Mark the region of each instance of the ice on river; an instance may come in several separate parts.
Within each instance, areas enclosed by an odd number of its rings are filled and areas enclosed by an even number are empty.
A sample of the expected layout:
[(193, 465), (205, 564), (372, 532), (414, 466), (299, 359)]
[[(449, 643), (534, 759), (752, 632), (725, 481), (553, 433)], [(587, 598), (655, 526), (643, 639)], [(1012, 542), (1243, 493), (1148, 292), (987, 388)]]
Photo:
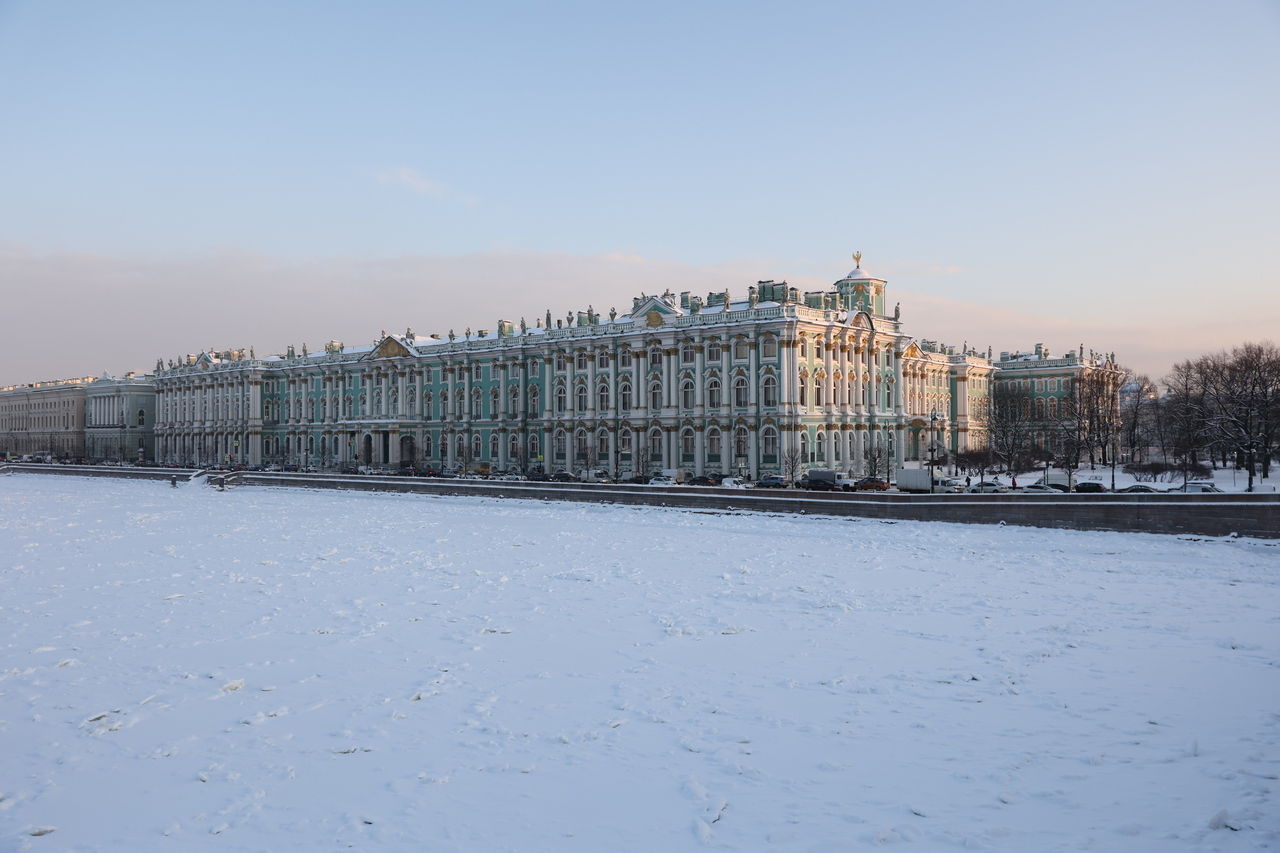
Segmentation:
[(889, 844), (915, 850), (1245, 851), (1280, 845), (1280, 546), (1260, 541), (689, 511), (527, 501), (243, 488), (222, 492), (191, 485), (12, 474), (0, 479), (0, 848), (18, 850), (851, 851)]

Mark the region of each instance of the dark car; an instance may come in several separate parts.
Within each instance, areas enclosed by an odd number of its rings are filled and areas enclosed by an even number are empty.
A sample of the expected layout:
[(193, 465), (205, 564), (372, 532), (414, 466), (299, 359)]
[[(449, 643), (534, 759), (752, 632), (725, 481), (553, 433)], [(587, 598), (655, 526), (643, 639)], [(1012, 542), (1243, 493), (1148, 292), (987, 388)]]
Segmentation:
[(1075, 486), (1076, 493), (1103, 493), (1109, 491), (1103, 484), (1095, 481), (1080, 481)]
[(647, 475), (636, 475), (625, 481), (628, 483), (642, 485), (648, 485), (652, 478)]
[(854, 486), (857, 491), (882, 491), (890, 489), (890, 485), (886, 480), (876, 477), (865, 477), (855, 482)]
[(774, 474), (764, 474), (756, 484), (755, 488), (788, 488), (787, 481), (781, 476)]
[(834, 491), (840, 488), (837, 472), (829, 469), (815, 469), (808, 472), (802, 480), (802, 487), (808, 490), (823, 491)]
[(578, 478), (568, 471), (558, 471), (553, 474), (550, 479), (553, 482), (567, 482), (565, 483), (579, 482)]
[(1162, 493), (1162, 490), (1156, 488), (1150, 485), (1139, 483), (1117, 490), (1117, 493)]
[(691, 486), (714, 486), (719, 485), (720, 479), (718, 476), (714, 477), (702, 475), (704, 476), (697, 476), (690, 479), (687, 484)]

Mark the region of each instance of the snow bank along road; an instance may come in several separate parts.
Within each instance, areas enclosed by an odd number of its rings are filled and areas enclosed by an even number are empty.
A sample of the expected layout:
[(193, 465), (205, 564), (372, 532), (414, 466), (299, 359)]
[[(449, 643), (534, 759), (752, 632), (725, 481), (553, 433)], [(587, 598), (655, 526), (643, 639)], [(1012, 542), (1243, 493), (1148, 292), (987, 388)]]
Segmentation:
[[(667, 487), (551, 482), (524, 482), (384, 476), (249, 472), (209, 473), (208, 484), (246, 485), (403, 492), (433, 495), (472, 495), (742, 511), (787, 512), (884, 519), (1022, 525), (1055, 528), (1220, 536), (1235, 535), (1280, 539), (1280, 497), (1273, 493), (1188, 495), (1154, 494), (935, 494), (811, 492), (800, 490), (740, 490), (682, 486)], [(70, 476), (84, 475), (167, 480), (176, 475), (186, 479), (206, 472), (60, 465), (0, 466), (0, 474), (13, 471)]]
[(1194, 540), (1165, 536), (745, 514), (396, 494), (239, 490), (14, 474), (0, 480), (0, 850), (851, 851), (893, 842), (917, 850), (1245, 851), (1280, 846), (1280, 581), (1280, 546), (1259, 540)]

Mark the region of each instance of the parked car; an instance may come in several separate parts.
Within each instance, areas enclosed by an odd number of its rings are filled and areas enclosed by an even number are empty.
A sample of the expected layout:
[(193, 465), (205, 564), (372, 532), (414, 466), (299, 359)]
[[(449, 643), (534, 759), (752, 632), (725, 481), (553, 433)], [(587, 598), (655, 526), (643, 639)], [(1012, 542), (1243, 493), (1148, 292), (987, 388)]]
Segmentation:
[(982, 481), (984, 482), (975, 483), (970, 486), (968, 490), (969, 493), (983, 494), (1004, 493), (1008, 491), (1008, 487), (1001, 483), (992, 481)]
[(648, 485), (655, 486), (676, 486), (677, 484), (674, 478), (667, 475), (660, 474), (653, 477), (649, 480)]
[(964, 492), (965, 488), (963, 481), (952, 478), (941, 478), (935, 481), (934, 490), (935, 493), (960, 493)]
[(571, 473), (567, 471), (558, 471), (551, 475), (550, 481), (555, 482), (559, 482), (574, 483), (579, 482), (579, 479)]
[(1167, 493), (1222, 493), (1222, 490), (1212, 483), (1206, 482), (1189, 482), (1184, 485), (1170, 489)]
[(883, 479), (876, 477), (865, 477), (855, 482), (856, 491), (887, 491), (890, 487), (890, 483)]
[(687, 484), (691, 486), (714, 486), (719, 485), (720, 478), (701, 475), (690, 479)]
[(737, 489), (746, 489), (751, 487), (749, 482), (741, 478), (729, 476), (721, 478), (718, 484), (720, 488)]
[(1031, 494), (1048, 494), (1055, 495), (1060, 494), (1060, 490), (1050, 485), (1046, 485), (1042, 483), (1035, 483), (1014, 490), (1020, 493)]
[(802, 482), (804, 489), (820, 491), (834, 491), (839, 489), (838, 476), (836, 471), (828, 469), (815, 469), (808, 472)]
[(1138, 483), (1117, 490), (1117, 493), (1161, 493), (1162, 490), (1156, 488), (1148, 484)]
[(761, 488), (776, 489), (788, 487), (787, 481), (779, 475), (773, 474), (765, 474), (760, 477), (756, 484), (756, 488)]
[(1096, 481), (1081, 481), (1076, 484), (1075, 489), (1076, 493), (1102, 493), (1110, 491), (1107, 487), (1101, 483)]

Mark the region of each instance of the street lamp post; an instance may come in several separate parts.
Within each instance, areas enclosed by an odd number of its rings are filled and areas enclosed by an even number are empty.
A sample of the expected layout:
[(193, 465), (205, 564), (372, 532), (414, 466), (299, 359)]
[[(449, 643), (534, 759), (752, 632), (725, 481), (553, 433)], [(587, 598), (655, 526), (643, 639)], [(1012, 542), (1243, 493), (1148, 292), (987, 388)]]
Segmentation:
[(938, 415), (935, 410), (930, 416), (929, 463), (930, 488), (929, 490), (930, 494), (935, 494), (935, 457), (937, 450), (936, 430), (937, 430)]

